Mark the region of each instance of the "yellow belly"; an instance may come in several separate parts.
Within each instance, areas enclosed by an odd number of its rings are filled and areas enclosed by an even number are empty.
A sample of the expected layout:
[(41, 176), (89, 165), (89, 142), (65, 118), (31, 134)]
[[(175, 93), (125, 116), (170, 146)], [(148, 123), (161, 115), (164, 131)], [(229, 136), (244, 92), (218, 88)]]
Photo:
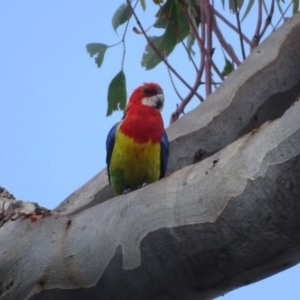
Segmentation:
[(119, 131), (116, 132), (115, 143), (109, 168), (110, 178), (111, 184), (116, 194), (121, 194), (127, 188), (133, 189), (137, 188), (145, 183), (150, 183), (158, 180), (160, 176), (160, 143), (154, 144), (151, 142), (140, 144), (135, 143), (132, 139), (126, 136)]

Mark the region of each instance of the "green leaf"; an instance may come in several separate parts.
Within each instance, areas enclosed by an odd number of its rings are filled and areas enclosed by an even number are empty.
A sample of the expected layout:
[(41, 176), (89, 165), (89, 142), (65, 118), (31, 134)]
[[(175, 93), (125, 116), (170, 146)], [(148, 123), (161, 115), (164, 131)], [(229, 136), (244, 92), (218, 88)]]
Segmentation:
[[(174, 48), (176, 44), (176, 37), (172, 34), (171, 33), (166, 31), (167, 32), (163, 35), (158, 37), (156, 36), (150, 37), (151, 42), (154, 46), (162, 55), (166, 57), (167, 56), (171, 53)], [(150, 44), (148, 44), (142, 57), (142, 66), (146, 68), (146, 70), (148, 70), (154, 68), (157, 64), (161, 62), (162, 59), (155, 52)]]
[(146, 5), (145, 0), (140, 0), (141, 5), (144, 12), (146, 9)]
[(230, 62), (226, 57), (225, 59), (225, 65), (223, 70), (222, 73), (223, 76), (227, 76), (232, 72), (234, 71), (234, 66), (232, 62)]
[(296, 14), (298, 12), (299, 8), (299, 0), (293, 0), (293, 14)]
[(87, 44), (86, 48), (91, 57), (95, 56), (96, 54), (95, 61), (96, 63), (99, 68), (101, 67), (104, 57), (106, 51), (108, 47), (107, 45), (100, 43), (89, 43), (91, 44)]
[(157, 16), (157, 18), (154, 24), (153, 23), (153, 27), (157, 28), (161, 28), (165, 29), (166, 28), (168, 24), (168, 20), (164, 17)]
[[(176, 27), (174, 31), (176, 31), (177, 41), (177, 42), (181, 42), (188, 34), (190, 30), (190, 27), (188, 21), (187, 21), (182, 9), (180, 6), (181, 5), (176, 5), (176, 18), (175, 27)], [(172, 27), (171, 21), (169, 25)], [(175, 18), (175, 15), (174, 16)]]
[(173, 1), (168, 0), (163, 6), (162, 5), (156, 15), (156, 20), (153, 26), (157, 28), (167, 28), (168, 23), (169, 25), (171, 14), (172, 8), (174, 4)]
[[(141, 64), (144, 67), (148, 70), (154, 68), (157, 64), (161, 62), (161, 59), (156, 53), (153, 49), (153, 47), (148, 43), (143, 54)], [(157, 49), (161, 48), (163, 48), (159, 46), (164, 43), (163, 38), (163, 37), (164, 36), (160, 37), (154, 36), (156, 37), (150, 37), (148, 38), (152, 41), (151, 42)]]
[(124, 4), (122, 4), (117, 10), (113, 16), (112, 21), (112, 25), (115, 31), (119, 26), (123, 24), (130, 19), (132, 15), (132, 11), (130, 7), (128, 5)]
[(242, 9), (241, 8), (244, 2), (244, 0), (229, 0), (229, 8), (232, 13), (236, 13), (237, 8), (238, 9)]
[(123, 70), (121, 70), (112, 80), (109, 85), (108, 92), (108, 103), (107, 116), (111, 115), (114, 111), (120, 110), (124, 110), (126, 103), (127, 94), (126, 89), (126, 79)]
[(176, 45), (178, 43), (184, 39), (188, 35), (189, 31), (189, 26), (181, 8), (177, 1), (172, 0), (168, 0), (160, 9), (157, 15), (157, 21), (154, 26), (161, 28), (165, 28), (165, 32), (160, 36), (154, 36), (149, 38), (151, 42), (147, 45), (144, 53), (142, 57), (142, 65), (148, 70), (154, 68), (162, 59), (156, 53), (153, 49), (151, 45), (153, 45), (159, 52), (162, 56), (166, 57), (172, 52)]
[(195, 55), (195, 51), (193, 50), (193, 46), (195, 42), (195, 35), (191, 33), (189, 33), (187, 37), (187, 41), (186, 44), (188, 51), (191, 55)]
[(189, 25), (183, 12), (181, 5), (180, 6), (180, 1), (168, 0), (160, 9), (156, 15), (156, 20), (153, 26), (157, 28), (161, 28), (168, 29), (168, 27), (172, 27), (169, 29), (172, 29), (174, 33), (177, 37), (178, 41), (180, 41), (186, 37), (189, 32)]
[(241, 20), (242, 21), (243, 21), (251, 10), (254, 3), (254, 0), (250, 0), (248, 3), (246, 10)]

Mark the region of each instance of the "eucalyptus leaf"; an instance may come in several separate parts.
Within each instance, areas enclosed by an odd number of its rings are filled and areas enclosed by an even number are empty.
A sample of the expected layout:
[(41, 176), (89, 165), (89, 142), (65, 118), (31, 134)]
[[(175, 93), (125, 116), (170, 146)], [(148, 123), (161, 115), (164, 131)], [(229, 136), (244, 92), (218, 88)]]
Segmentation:
[(187, 37), (187, 41), (186, 44), (188, 52), (192, 55), (195, 55), (195, 51), (193, 50), (193, 46), (195, 42), (195, 35), (193, 33), (189, 33)]
[(167, 26), (169, 22), (168, 21), (165, 17), (163, 17), (157, 16), (155, 23), (154, 22), (153, 27), (158, 28), (164, 28), (164, 30)]
[(168, 23), (169, 24), (173, 6), (175, 4), (174, 1), (170, 0), (167, 0), (165, 4), (161, 6), (156, 15), (156, 20), (153, 26), (157, 28), (167, 28)]
[(232, 62), (230, 62), (226, 57), (225, 59), (225, 65), (223, 69), (222, 74), (223, 76), (227, 76), (232, 72), (234, 71), (234, 66)]
[(143, 10), (145, 11), (146, 9), (146, 5), (145, 0), (140, 0), (140, 4), (141, 4)]
[[(171, 34), (166, 31), (167, 32), (163, 35), (158, 37), (156, 36), (150, 37), (151, 42), (154, 46), (162, 55), (167, 56), (171, 53), (174, 48), (176, 44), (176, 38), (177, 37), (172, 34)], [(158, 56), (151, 45), (149, 44), (148, 44), (142, 57), (142, 66), (146, 68), (148, 70), (153, 68), (159, 63), (163, 60)]]
[(176, 29), (175, 29), (177, 32), (176, 37), (177, 35), (177, 42), (181, 42), (188, 34), (190, 30), (190, 26), (188, 22), (187, 21), (186, 17), (183, 12), (182, 7), (181, 9), (180, 5), (176, 5), (175, 7), (176, 11)]
[[(165, 28), (165, 32), (160, 36), (154, 36), (149, 38), (151, 42), (147, 45), (144, 53), (142, 57), (142, 65), (148, 70), (153, 68), (162, 61), (162, 56), (167, 57), (174, 49), (177, 43), (181, 42), (189, 33), (189, 25), (184, 15), (179, 1), (168, 0), (164, 4), (160, 9), (156, 16), (157, 20), (154, 26), (161, 28)], [(160, 57), (153, 48), (153, 47), (162, 55)]]
[(231, 12), (236, 13), (237, 8), (238, 9), (242, 9), (241, 8), (244, 2), (244, 0), (229, 0), (229, 8)]
[(293, 14), (296, 14), (298, 12), (299, 8), (299, 0), (293, 0)]
[(132, 15), (132, 11), (130, 7), (126, 4), (122, 4), (117, 10), (113, 16), (112, 21), (112, 25), (115, 31), (116, 31), (118, 27), (126, 22), (130, 19)]
[(251, 10), (254, 3), (254, 0), (249, 0), (246, 10), (241, 20), (242, 21), (245, 19)]
[(126, 79), (123, 70), (121, 70), (112, 80), (109, 85), (108, 92), (108, 103), (107, 116), (111, 115), (114, 111), (120, 110), (124, 110), (124, 109), (126, 105), (127, 94), (126, 89)]
[(89, 43), (91, 44), (87, 44), (86, 48), (91, 57), (96, 56), (95, 59), (95, 61), (98, 67), (100, 68), (103, 62), (104, 56), (106, 51), (108, 47), (107, 45), (100, 43)]

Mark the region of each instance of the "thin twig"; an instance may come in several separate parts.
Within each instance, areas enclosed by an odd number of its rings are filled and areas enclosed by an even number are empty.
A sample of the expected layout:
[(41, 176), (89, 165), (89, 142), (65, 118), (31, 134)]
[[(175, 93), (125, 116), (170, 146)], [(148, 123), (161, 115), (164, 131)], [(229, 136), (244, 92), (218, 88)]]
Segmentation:
[[(229, 27), (234, 31), (237, 33), (239, 33), (238, 28), (237, 28), (231, 23), (218, 11), (214, 8), (214, 14)], [(248, 37), (244, 35), (245, 34), (241, 32), (241, 36), (245, 42), (249, 45), (251, 44), (251, 42), (248, 38)]]
[(237, 25), (238, 29), (238, 33), (240, 41), (241, 50), (243, 59), (244, 61), (246, 58), (246, 56), (244, 46), (242, 35), (241, 25), (240, 16), (240, 11), (237, 5), (237, 0), (234, 0), (235, 9)]
[(279, 25), (282, 20), (284, 21), (285, 19), (285, 15), (292, 4), (292, 0), (283, 12), (281, 8), (281, 15), (282, 13), (281, 17), (276, 24), (273, 29), (275, 30)]
[(216, 65), (212, 59), (212, 67), (213, 69), (222, 81), (224, 80), (224, 77)]
[[(175, 112), (171, 113), (170, 124), (174, 123), (179, 117), (180, 115), (184, 113), (184, 110), (187, 105), (190, 101), (201, 84), (204, 84), (201, 80), (203, 73), (204, 69), (204, 65), (205, 55), (203, 51), (201, 51), (199, 63), (199, 69), (196, 75), (195, 81), (193, 87), (189, 92), (187, 96), (183, 99), (179, 105), (177, 105)], [(203, 103), (204, 99), (201, 95), (199, 99), (201, 103), (202, 101)]]
[[(263, 1), (263, 7), (266, 14), (267, 15), (268, 14), (268, 10), (264, 0)], [(275, 30), (276, 29), (271, 20), (270, 26), (271, 25), (273, 30)], [(278, 3), (279, 3), (279, 1), (275, 1)]]
[[(127, 22), (126, 23), (126, 24), (123, 34), (121, 42), (123, 46), (122, 64), (122, 70), (124, 67), (125, 60), (126, 50), (125, 37), (127, 32), (130, 20), (130, 17)], [(138, 2), (136, 2), (134, 6), (134, 8), (135, 8)]]
[(254, 35), (252, 39), (251, 46), (251, 50), (255, 48), (256, 48), (259, 43), (260, 32), (262, 21), (262, 7), (263, 5), (262, 0), (258, 0), (258, 15), (256, 27)]
[(284, 13), (280, 4), (280, 1), (275, 1), (277, 2), (277, 6), (279, 11), (281, 15), (280, 21), (281, 19), (285, 19), (284, 18), (285, 13)]
[[(204, 46), (204, 41), (200, 37), (197, 29), (191, 21), (190, 17), (186, 10), (184, 8), (183, 11), (185, 15), (188, 20), (193, 33), (194, 34), (200, 49), (200, 58), (198, 71), (196, 75), (195, 81), (193, 87), (188, 94), (181, 102), (176, 108), (175, 112), (172, 113), (170, 120), (170, 124), (174, 123), (179, 117), (180, 115), (184, 113), (184, 109), (186, 106), (190, 101), (199, 87), (202, 82), (201, 83), (202, 74), (203, 76), (204, 66), (205, 54), (206, 50)], [(202, 31), (201, 36), (205, 38), (205, 31)], [(204, 101), (203, 97), (202, 97), (198, 99), (202, 102)], [(201, 23), (201, 29), (202, 27), (202, 21)], [(201, 50), (203, 49), (204, 51)]]
[[(203, 29), (200, 36), (198, 32), (198, 31), (193, 21), (188, 13), (186, 9), (186, 6), (182, 6), (183, 12), (185, 16), (188, 21), (193, 34), (194, 34), (196, 40), (199, 48), (200, 48), (200, 57), (198, 70), (196, 74), (195, 82), (194, 83), (193, 88), (187, 96), (182, 100), (181, 104), (177, 107), (176, 111), (172, 114), (171, 119), (173, 123), (180, 115), (180, 114), (184, 112), (184, 109), (187, 104), (191, 99), (193, 95), (194, 92), (199, 88), (200, 84), (204, 84), (201, 80), (204, 71), (205, 63), (205, 57), (207, 53), (207, 51), (204, 45), (205, 41), (205, 30), (204, 30), (202, 26), (202, 21), (201, 24), (201, 29)], [(200, 102), (204, 102), (204, 99), (201, 95), (201, 98), (199, 98)]]
[(183, 101), (183, 97), (181, 96), (175, 84), (173, 79), (172, 74), (168, 68), (167, 69), (171, 83), (174, 90), (178, 98), (182, 101)]
[(223, 48), (227, 53), (235, 64), (236, 64), (238, 67), (241, 63), (237, 56), (232, 48), (232, 46), (226, 42), (226, 41), (217, 25), (215, 21), (213, 21), (213, 30), (215, 34), (218, 39), (218, 40)]
[[(196, 40), (201, 52), (205, 52), (203, 53), (207, 54), (207, 50), (206, 50), (204, 41), (203, 40), (204, 36), (202, 34), (201, 37), (198, 33), (198, 29), (195, 26), (194, 22), (191, 20), (190, 16), (187, 12), (185, 7), (183, 6), (182, 6), (184, 14), (188, 21), (193, 34), (194, 34)], [(202, 21), (201, 24), (203, 23)]]
[(195, 62), (190, 52), (187, 47), (183, 41), (181, 41), (181, 43), (185, 50), (188, 56), (191, 61), (194, 68), (197, 73), (198, 71), (198, 70)]
[(270, 25), (274, 11), (275, 0), (272, 0), (272, 1), (268, 15), (265, 21), (265, 23), (263, 28), (261, 32), (260, 33), (259, 40), (260, 40), (266, 31), (267, 27)]
[(206, 95), (207, 97), (210, 93), (211, 95), (212, 88), (211, 84), (212, 76), (211, 72), (212, 62), (212, 54), (213, 50), (212, 47), (212, 14), (211, 7), (209, 1), (210, 0), (202, 0), (201, 2), (202, 22), (204, 25), (207, 34), (206, 47), (207, 52), (205, 62), (205, 81)]
[[(197, 73), (197, 77), (195, 83), (193, 87), (190, 91), (189, 93), (181, 102), (177, 107), (175, 112), (172, 113), (170, 120), (170, 124), (174, 123), (179, 117), (183, 112), (184, 114), (184, 109), (186, 106), (190, 101), (195, 94), (195, 90), (196, 92), (199, 86), (196, 82), (198, 81), (201, 82), (201, 78), (198, 77), (200, 73), (198, 71)], [(204, 101), (203, 97), (201, 97), (200, 100), (202, 102)]]

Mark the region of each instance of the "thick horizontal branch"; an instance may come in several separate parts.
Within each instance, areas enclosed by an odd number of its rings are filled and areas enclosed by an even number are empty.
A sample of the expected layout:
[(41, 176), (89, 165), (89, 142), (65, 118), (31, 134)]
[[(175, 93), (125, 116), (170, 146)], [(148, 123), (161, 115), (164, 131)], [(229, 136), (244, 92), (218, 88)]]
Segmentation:
[(244, 134), (258, 127), (265, 122), (280, 117), (292, 104), (300, 93), (300, 39), (297, 38), (300, 33), (300, 13), (287, 22), (281, 29), (269, 36), (267, 40), (257, 47), (238, 69), (227, 78), (216, 92), (209, 96), (205, 102), (176, 122), (168, 129), (168, 134), (172, 142), (170, 152), (169, 173), (184, 166), (194, 163), (196, 159), (201, 159), (201, 154), (208, 156), (223, 148)]
[(221, 151), (200, 162), (181, 169), (154, 184), (95, 206), (72, 216), (52, 215), (37, 220), (21, 219), (5, 223), (0, 231), (0, 262), (1, 300), (14, 299), (44, 300), (49, 299), (73, 300), (84, 299), (203, 299), (223, 294), (233, 288), (244, 285), (297, 263), (300, 259), (300, 204), (299, 200), (300, 186), (300, 102), (298, 101), (279, 119), (265, 124), (257, 130), (244, 136)]

